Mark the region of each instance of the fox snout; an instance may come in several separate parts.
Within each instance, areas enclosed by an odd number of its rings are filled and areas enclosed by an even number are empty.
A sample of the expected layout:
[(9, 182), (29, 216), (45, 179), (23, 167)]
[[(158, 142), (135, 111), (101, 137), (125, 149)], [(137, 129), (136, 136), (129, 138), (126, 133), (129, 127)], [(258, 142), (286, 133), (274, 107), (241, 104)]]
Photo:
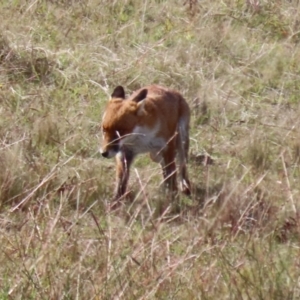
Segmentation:
[(113, 158), (119, 151), (119, 145), (113, 145), (109, 147), (104, 147), (100, 149), (100, 151), (101, 155), (105, 158)]
[(108, 158), (109, 156), (109, 152), (107, 151), (100, 151), (101, 154), (104, 158)]

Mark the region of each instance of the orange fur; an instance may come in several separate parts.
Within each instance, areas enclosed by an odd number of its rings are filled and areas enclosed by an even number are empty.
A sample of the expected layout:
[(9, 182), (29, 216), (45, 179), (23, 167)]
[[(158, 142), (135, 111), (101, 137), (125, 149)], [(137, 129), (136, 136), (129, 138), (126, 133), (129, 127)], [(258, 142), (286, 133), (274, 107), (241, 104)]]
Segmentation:
[(149, 153), (152, 160), (161, 164), (163, 171), (164, 180), (168, 188), (173, 191), (177, 192), (176, 175), (176, 168), (175, 159), (177, 154), (179, 159), (179, 169), (181, 188), (184, 193), (190, 194), (190, 185), (187, 173), (186, 164), (188, 158), (189, 140), (189, 130), (190, 110), (186, 101), (181, 94), (176, 91), (155, 85), (150, 85), (135, 92), (126, 100), (123, 87), (119, 86), (115, 89), (107, 105), (102, 121), (103, 143), (101, 152), (104, 157), (110, 158), (116, 155), (117, 169), (117, 185), (114, 199), (118, 200), (125, 195), (129, 174), (130, 166), (135, 156), (140, 153)]

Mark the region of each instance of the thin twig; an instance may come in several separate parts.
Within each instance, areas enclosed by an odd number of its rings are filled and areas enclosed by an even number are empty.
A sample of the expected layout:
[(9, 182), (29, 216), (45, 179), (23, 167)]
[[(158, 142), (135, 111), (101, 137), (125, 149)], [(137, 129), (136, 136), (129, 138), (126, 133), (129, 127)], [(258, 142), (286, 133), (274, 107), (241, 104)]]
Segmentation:
[(288, 174), (285, 161), (284, 160), (284, 156), (285, 150), (280, 154), (283, 167), (284, 175), (286, 182), (288, 194), (289, 201), (291, 202), (291, 206), (294, 212), (295, 214), (296, 212), (296, 207), (294, 202), (293, 195), (291, 191), (290, 180), (289, 182)]

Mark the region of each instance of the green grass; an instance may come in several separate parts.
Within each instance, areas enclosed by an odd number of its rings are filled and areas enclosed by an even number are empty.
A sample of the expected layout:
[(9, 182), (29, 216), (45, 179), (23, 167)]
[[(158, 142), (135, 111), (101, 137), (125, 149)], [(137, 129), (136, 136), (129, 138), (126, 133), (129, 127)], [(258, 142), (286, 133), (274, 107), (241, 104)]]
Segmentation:
[[(299, 188), (300, 184), (299, 161), (300, 154), (299, 107), (300, 63), (298, 1), (166, 1), (162, 0), (84, 1), (5, 1), (0, 3), (0, 232), (0, 299), (296, 299), (300, 298), (299, 279)], [(115, 161), (102, 159), (98, 153), (101, 140), (100, 123), (105, 103), (116, 85), (123, 85), (128, 93), (152, 82), (180, 90), (189, 103), (192, 111), (189, 173), (193, 186), (192, 198), (180, 196), (174, 205), (170, 204), (161, 190), (162, 179), (159, 167), (144, 156), (138, 158), (132, 169), (129, 187), (133, 192), (133, 199), (112, 212), (108, 210), (115, 183)], [(203, 159), (211, 157), (213, 164), (207, 163)]]

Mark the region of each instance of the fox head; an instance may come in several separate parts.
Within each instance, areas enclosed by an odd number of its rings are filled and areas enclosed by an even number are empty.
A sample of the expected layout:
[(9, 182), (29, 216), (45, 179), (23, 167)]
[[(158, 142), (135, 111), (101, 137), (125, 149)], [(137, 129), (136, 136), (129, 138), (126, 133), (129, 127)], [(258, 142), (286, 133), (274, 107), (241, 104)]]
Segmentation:
[(111, 158), (115, 156), (121, 149), (122, 139), (126, 136), (130, 135), (134, 129), (137, 124), (138, 120), (143, 113), (143, 108), (148, 91), (145, 89), (140, 90), (127, 99), (125, 99), (125, 92), (123, 86), (117, 86), (112, 93), (111, 98), (108, 102), (107, 106), (103, 115), (101, 128), (102, 130), (103, 142), (102, 147), (100, 151), (103, 157), (107, 158)]

